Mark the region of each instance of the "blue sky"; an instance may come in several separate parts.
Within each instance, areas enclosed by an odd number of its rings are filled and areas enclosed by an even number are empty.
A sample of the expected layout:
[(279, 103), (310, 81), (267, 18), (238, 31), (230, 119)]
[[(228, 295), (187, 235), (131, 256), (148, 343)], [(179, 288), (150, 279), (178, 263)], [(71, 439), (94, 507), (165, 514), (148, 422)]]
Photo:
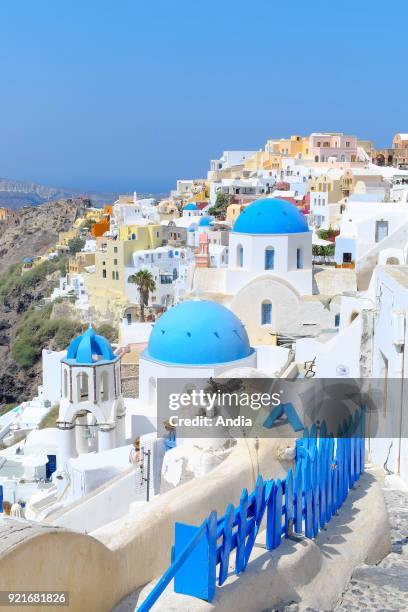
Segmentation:
[(287, 2), (267, 0), (0, 0), (0, 176), (80, 189), (157, 191), (171, 189), (176, 179), (204, 176), (210, 159), (218, 157), (223, 149), (261, 148), (267, 138), (321, 130), (350, 132), (385, 146), (396, 131), (408, 131), (408, 80), (406, 76), (408, 3), (404, 0), (385, 1), (369, 0), (291, 0)]

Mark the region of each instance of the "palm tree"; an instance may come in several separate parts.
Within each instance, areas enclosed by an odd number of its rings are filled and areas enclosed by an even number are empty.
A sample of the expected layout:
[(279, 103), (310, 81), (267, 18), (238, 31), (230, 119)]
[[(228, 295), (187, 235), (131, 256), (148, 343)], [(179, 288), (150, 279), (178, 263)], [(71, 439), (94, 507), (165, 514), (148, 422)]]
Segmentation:
[(134, 283), (137, 287), (139, 291), (140, 301), (140, 311), (141, 321), (144, 322), (145, 320), (144, 309), (148, 304), (150, 291), (151, 292), (155, 291), (156, 285), (153, 275), (147, 270), (141, 270), (135, 274), (134, 274), (129, 277), (129, 282)]

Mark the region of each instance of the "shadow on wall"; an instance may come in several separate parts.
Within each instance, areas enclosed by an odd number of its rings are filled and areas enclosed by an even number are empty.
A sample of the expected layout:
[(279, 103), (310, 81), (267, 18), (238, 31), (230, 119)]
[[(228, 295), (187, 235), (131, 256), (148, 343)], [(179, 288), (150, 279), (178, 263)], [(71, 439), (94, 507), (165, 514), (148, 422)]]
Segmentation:
[(293, 440), (240, 440), (228, 459), (210, 473), (187, 483), (152, 500), (149, 504), (130, 512), (124, 517), (97, 530), (90, 535), (84, 535), (56, 528), (13, 521), (7, 521), (7, 532), (1, 537), (0, 552), (0, 590), (70, 591), (69, 609), (73, 612), (108, 612), (124, 597), (133, 590), (145, 584), (162, 573), (168, 565), (173, 541), (175, 520), (199, 525), (212, 509), (224, 514), (227, 500), (237, 504), (243, 487), (253, 489), (259, 472), (269, 477), (284, 477), (288, 468), (288, 462), (282, 463), (275, 458), (279, 447), (293, 445)]

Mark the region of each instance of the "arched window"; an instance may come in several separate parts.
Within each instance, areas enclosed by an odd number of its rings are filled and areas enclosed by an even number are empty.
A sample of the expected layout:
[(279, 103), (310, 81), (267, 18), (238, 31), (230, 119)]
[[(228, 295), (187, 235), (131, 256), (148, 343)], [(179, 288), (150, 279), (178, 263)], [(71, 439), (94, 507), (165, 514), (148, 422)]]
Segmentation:
[(265, 270), (273, 270), (274, 268), (274, 260), (275, 252), (273, 247), (267, 247), (265, 250)]
[(239, 244), (237, 247), (237, 254), (236, 261), (237, 267), (243, 267), (243, 249), (242, 245)]
[(303, 255), (302, 250), (301, 248), (297, 248), (296, 255), (296, 261), (297, 269), (299, 269), (303, 268)]
[(102, 373), (100, 381), (100, 398), (102, 402), (107, 401), (109, 398), (109, 378), (108, 371), (107, 373), (106, 371)]
[(78, 401), (87, 401), (89, 400), (89, 396), (88, 375), (83, 372), (77, 375), (77, 389)]
[(261, 323), (262, 325), (271, 324), (272, 322), (272, 303), (268, 300), (266, 300), (262, 302), (261, 309)]

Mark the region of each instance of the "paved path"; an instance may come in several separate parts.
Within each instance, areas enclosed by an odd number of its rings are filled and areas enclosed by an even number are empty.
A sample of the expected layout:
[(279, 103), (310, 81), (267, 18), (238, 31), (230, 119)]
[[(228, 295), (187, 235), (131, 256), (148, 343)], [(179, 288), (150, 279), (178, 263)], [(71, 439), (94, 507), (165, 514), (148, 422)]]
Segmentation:
[[(383, 488), (391, 528), (392, 552), (377, 565), (362, 565), (356, 568), (345, 590), (331, 612), (351, 612), (355, 611), (374, 612), (406, 612), (408, 608), (408, 492)], [(299, 604), (291, 604), (272, 611), (273, 612), (322, 612), (313, 608), (306, 608)]]
[(333, 611), (338, 612), (361, 610), (374, 611), (408, 611), (408, 492), (389, 489), (384, 489), (384, 493), (391, 527), (392, 552), (376, 566), (362, 565), (356, 569), (345, 591), (340, 598)]

